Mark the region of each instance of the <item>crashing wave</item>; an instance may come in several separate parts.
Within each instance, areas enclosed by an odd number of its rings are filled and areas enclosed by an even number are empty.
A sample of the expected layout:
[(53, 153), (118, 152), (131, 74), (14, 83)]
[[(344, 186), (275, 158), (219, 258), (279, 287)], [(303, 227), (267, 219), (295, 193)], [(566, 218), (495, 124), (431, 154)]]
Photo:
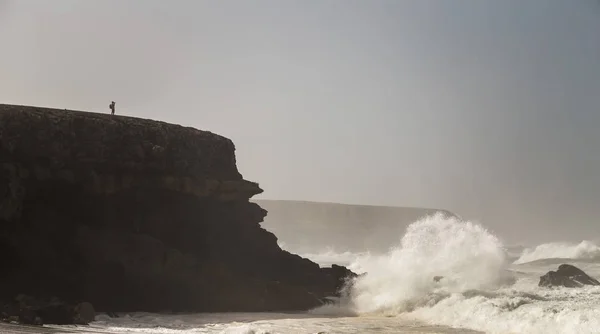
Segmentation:
[[(495, 288), (509, 282), (511, 274), (507, 269), (506, 255), (501, 241), (480, 225), (439, 214), (426, 217), (408, 226), (407, 230), (399, 245), (384, 255), (371, 255), (359, 257), (351, 266), (354, 270), (368, 273), (356, 279), (350, 291), (348, 307), (358, 314), (370, 314), (375, 313), (396, 314), (412, 310), (416, 307), (438, 302), (445, 293), (460, 292), (470, 290), (482, 290)], [(433, 276), (444, 276), (440, 283), (433, 280)]]

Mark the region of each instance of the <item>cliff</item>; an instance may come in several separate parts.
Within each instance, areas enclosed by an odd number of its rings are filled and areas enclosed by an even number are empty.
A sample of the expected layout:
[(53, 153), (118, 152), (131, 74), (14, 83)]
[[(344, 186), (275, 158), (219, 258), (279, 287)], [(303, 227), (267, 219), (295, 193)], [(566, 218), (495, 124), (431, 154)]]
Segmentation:
[(441, 212), (448, 216), (457, 216), (451, 212), (441, 209), (410, 207), (400, 207), (357, 205), (333, 203), (275, 200), (252, 200), (270, 212), (261, 226), (277, 235), (280, 241), (285, 244), (285, 248), (294, 252), (307, 253), (314, 253), (332, 247), (339, 251), (346, 251), (361, 252), (365, 251), (378, 252), (386, 252), (390, 247), (397, 246), (408, 225), (426, 216)]
[(335, 294), (348, 272), (342, 267), (326, 268), (280, 249), (275, 235), (259, 226), (267, 212), (248, 199), (262, 191), (256, 183), (244, 180), (236, 168), (233, 141), (212, 133), (161, 122), (120, 116), (22, 106), (0, 105), (0, 252), (3, 261), (0, 279), (0, 300), (9, 300), (19, 293), (44, 298), (54, 296), (71, 302), (88, 301), (101, 311), (248, 311), (303, 310), (319, 305), (324, 297)]

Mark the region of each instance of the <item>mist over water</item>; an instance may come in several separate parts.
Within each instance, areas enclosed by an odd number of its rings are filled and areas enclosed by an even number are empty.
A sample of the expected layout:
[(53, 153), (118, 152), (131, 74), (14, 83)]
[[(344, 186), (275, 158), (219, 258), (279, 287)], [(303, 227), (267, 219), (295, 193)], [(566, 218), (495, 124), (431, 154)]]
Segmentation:
[(591, 260), (600, 259), (600, 247), (591, 241), (585, 240), (578, 244), (562, 242), (549, 243), (540, 245), (533, 248), (528, 248), (524, 250), (522, 254), (514, 263), (519, 264), (546, 259), (564, 259)]
[[(424, 217), (432, 215), (441, 210), (424, 208), (371, 206), (297, 201), (258, 200), (254, 201), (269, 212), (261, 226), (275, 234), (286, 249), (296, 253), (313, 254), (331, 252), (342, 253), (346, 252), (361, 253), (367, 252), (382, 253), (397, 245), (410, 224)], [(454, 216), (449, 212), (443, 212), (448, 216)]]

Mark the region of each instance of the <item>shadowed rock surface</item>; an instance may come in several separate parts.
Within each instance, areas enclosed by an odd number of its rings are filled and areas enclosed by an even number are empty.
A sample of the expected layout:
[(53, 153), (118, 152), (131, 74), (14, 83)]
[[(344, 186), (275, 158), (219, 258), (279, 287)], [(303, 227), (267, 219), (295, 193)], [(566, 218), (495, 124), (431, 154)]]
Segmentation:
[(55, 298), (48, 300), (42, 300), (36, 299), (30, 296), (18, 295), (13, 302), (7, 303), (3, 303), (0, 308), (0, 321), (7, 323), (13, 323), (29, 325), (55, 324), (62, 325), (74, 324), (85, 325), (93, 321), (95, 316), (95, 311), (92, 305), (86, 302), (70, 305)]
[(567, 264), (561, 264), (556, 271), (550, 271), (546, 274), (540, 277), (539, 286), (544, 287), (565, 287), (574, 288), (581, 287), (585, 285), (600, 285), (600, 282), (588, 275), (580, 269), (574, 266)]
[(0, 105), (0, 249), (3, 261), (0, 277), (0, 300), (11, 300), (20, 293), (42, 298), (57, 297), (70, 303), (89, 302), (99, 311), (264, 311), (303, 310), (319, 305), (324, 297), (335, 294), (347, 272), (338, 268), (321, 268), (315, 263), (280, 249), (274, 234), (259, 226), (267, 212), (248, 199), (262, 191), (256, 183), (244, 180), (236, 167), (233, 143), (228, 139), (206, 131), (144, 119), (33, 107)]

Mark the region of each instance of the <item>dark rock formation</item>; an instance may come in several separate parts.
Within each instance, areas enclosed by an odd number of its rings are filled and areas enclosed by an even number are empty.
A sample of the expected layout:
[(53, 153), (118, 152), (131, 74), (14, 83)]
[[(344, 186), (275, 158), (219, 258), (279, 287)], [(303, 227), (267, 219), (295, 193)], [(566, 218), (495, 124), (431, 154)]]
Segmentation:
[(263, 311), (304, 310), (319, 305), (324, 297), (336, 294), (350, 272), (343, 267), (321, 268), (315, 263), (279, 249), (276, 236), (259, 226), (267, 212), (248, 199), (262, 191), (257, 184), (243, 179), (236, 167), (233, 143), (228, 139), (209, 132), (155, 121), (118, 116), (30, 107), (0, 105), (0, 250), (3, 262), (0, 277), (0, 300), (12, 300), (17, 292), (41, 298), (45, 296), (56, 296), (73, 305), (82, 301), (90, 302), (98, 311)]
[(0, 321), (4, 322), (31, 325), (56, 324), (62, 325), (77, 324), (84, 325), (94, 320), (95, 312), (93, 306), (89, 303), (81, 303), (74, 305), (67, 304), (55, 298), (48, 300), (37, 300), (30, 296), (20, 295), (11, 303), (5, 303), (0, 310)]
[(546, 274), (540, 277), (540, 280), (538, 286), (543, 287), (555, 287), (559, 286), (563, 287), (576, 288), (586, 285), (600, 285), (600, 282), (588, 275), (580, 269), (574, 266), (567, 264), (561, 264), (556, 271), (550, 271)]

